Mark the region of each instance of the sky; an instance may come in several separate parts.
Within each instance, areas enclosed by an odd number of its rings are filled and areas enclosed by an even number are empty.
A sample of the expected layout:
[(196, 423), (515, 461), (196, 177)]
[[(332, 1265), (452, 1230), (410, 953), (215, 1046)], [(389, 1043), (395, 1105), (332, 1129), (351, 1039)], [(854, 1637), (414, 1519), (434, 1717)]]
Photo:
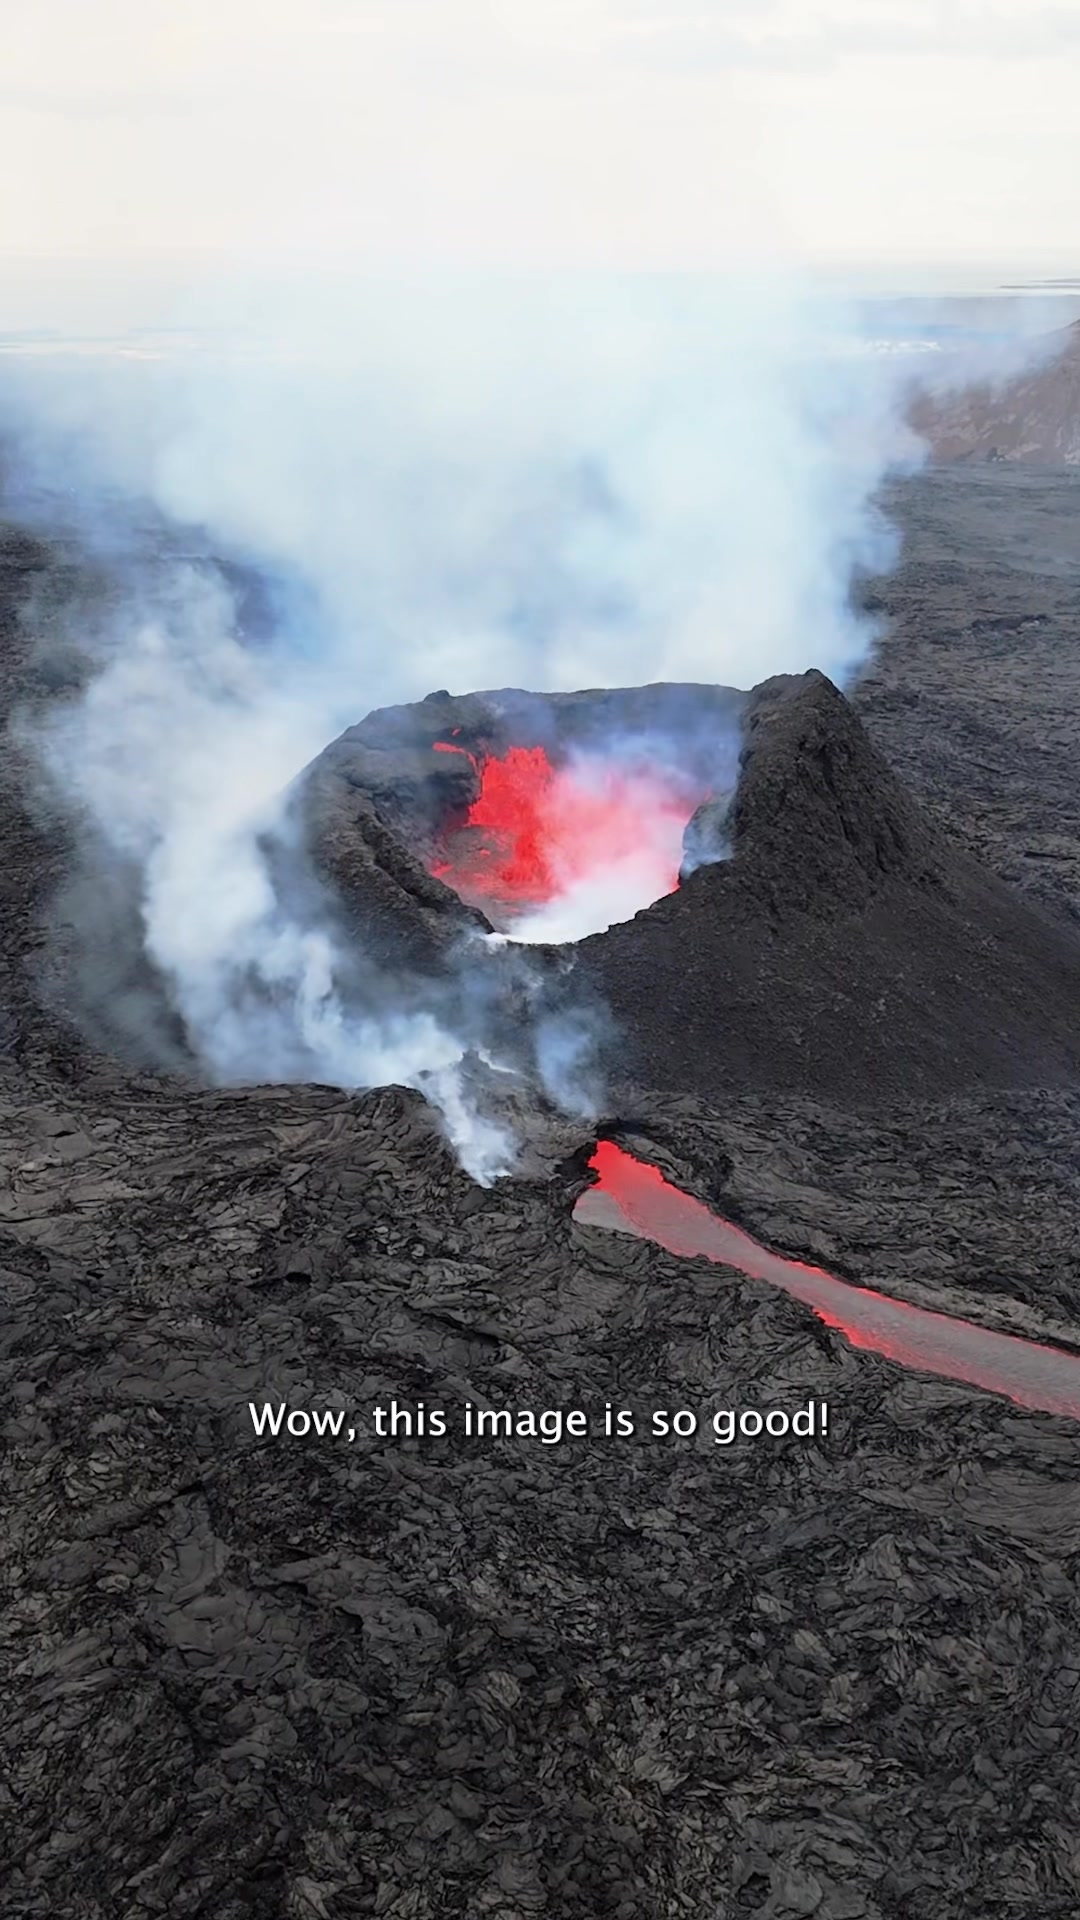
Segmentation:
[(990, 260), (1072, 265), (1080, 225), (1080, 0), (444, 0), (93, 0), (5, 0), (0, 97), (0, 266), (26, 256), (62, 260), (225, 258), (238, 264), (291, 257), (552, 268), (709, 269), (746, 253), (845, 261)]

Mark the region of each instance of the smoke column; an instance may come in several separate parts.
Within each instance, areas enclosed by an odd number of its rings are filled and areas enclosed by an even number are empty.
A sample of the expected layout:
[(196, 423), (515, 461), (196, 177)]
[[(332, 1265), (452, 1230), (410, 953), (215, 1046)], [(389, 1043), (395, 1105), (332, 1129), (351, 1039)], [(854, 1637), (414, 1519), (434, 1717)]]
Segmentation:
[[(843, 680), (865, 655), (873, 636), (847, 604), (852, 567), (887, 565), (893, 538), (871, 503), (887, 461), (910, 452), (895, 428), (892, 385), (863, 359), (819, 354), (815, 343), (850, 324), (785, 275), (766, 279), (316, 280), (276, 299), (257, 325), (216, 309), (214, 334), (159, 361), (48, 367), (9, 363), (2, 407), (14, 444), (6, 509), (50, 529), (62, 523), (111, 575), (108, 607), (76, 635), (93, 668), (86, 690), (36, 726), (41, 760), (107, 854), (135, 876), (144, 940), (205, 1070), (218, 1082), (269, 1078), (420, 1085), (440, 1105), (467, 1167), (486, 1180), (507, 1168), (512, 1146), (470, 1109), (458, 1068), (467, 1041), (432, 1010), (406, 1010), (371, 956), (359, 1002), (340, 991), (344, 956), (330, 904), (296, 866), (283, 802), (290, 784), (325, 743), (373, 707), (447, 689), (516, 685), (545, 690), (686, 679), (749, 686), (769, 674), (815, 665)], [(214, 556), (243, 561), (271, 585), (272, 620), (257, 647), (240, 638), (235, 595)], [(540, 1062), (566, 1051), (546, 1034)]]

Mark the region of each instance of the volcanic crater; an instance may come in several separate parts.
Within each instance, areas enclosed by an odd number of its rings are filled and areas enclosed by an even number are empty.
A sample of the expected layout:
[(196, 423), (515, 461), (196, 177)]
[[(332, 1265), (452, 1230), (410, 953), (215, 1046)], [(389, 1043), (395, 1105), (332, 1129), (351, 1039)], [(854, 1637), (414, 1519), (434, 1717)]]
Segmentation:
[[(737, 778), (739, 724), (746, 697), (731, 688), (661, 684), (650, 687), (542, 695), (512, 689), (455, 698), (443, 690), (414, 705), (377, 711), (348, 731), (320, 757), (307, 783), (321, 809), (321, 836), (335, 840), (348, 814), (364, 837), (392, 834), (403, 856), (455, 895), (486, 931), (533, 943), (571, 941), (627, 918), (678, 887), (684, 873), (727, 852), (721, 824)], [(331, 846), (323, 864), (348, 888), (340, 847)], [(429, 907), (441, 897), (420, 886), (415, 897)]]
[(552, 947), (573, 942), (563, 998), (586, 997), (611, 1013), (608, 1074), (629, 1102), (639, 1086), (718, 1099), (735, 1090), (830, 1096), (858, 1109), (985, 1086), (1074, 1085), (1080, 1070), (1074, 1008), (1080, 995), (1080, 949), (1070, 928), (995, 877), (917, 803), (869, 740), (853, 706), (819, 671), (767, 681), (751, 691), (670, 685), (546, 696), (512, 690), (455, 698), (442, 691), (415, 705), (377, 711), (330, 745), (303, 784), (315, 859), (376, 951), (435, 973), (446, 970), (466, 931), (537, 942), (539, 965)]

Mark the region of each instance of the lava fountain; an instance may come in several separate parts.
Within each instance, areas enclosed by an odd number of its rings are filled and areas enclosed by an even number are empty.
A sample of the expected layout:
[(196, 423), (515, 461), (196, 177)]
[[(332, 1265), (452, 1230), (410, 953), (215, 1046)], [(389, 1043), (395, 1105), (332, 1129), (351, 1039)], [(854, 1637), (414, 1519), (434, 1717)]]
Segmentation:
[(582, 751), (563, 764), (553, 764), (543, 746), (512, 746), (500, 756), (477, 756), (451, 741), (436, 741), (436, 751), (466, 754), (476, 772), (481, 791), (462, 819), (446, 827), (432, 872), (516, 941), (556, 943), (578, 939), (627, 918), (678, 888), (685, 828), (709, 792), (690, 775), (632, 758), (626, 762)]

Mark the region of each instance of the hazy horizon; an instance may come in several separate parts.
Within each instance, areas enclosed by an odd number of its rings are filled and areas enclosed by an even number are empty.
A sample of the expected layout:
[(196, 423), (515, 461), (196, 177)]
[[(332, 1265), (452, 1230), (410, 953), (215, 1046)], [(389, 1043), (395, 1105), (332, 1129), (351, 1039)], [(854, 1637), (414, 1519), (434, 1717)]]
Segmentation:
[[(259, 328), (281, 317), (298, 270), (311, 290), (324, 284), (330, 297), (345, 282), (350, 292), (404, 282), (417, 288), (483, 284), (542, 285), (546, 288), (649, 283), (690, 289), (725, 283), (724, 270), (658, 271), (645, 268), (612, 270), (478, 269), (359, 267), (352, 261), (308, 260), (231, 263), (204, 257), (172, 260), (85, 261), (32, 259), (0, 260), (0, 347), (41, 338), (72, 341)], [(1027, 270), (1020, 260), (976, 266), (896, 263), (891, 267), (829, 263), (800, 269), (797, 279), (810, 297), (820, 293), (823, 312), (834, 303), (884, 327), (890, 309), (931, 322), (967, 318), (974, 324), (1013, 324), (1027, 332), (1064, 326), (1080, 314), (1080, 273)]]
[(1076, 246), (1080, 132), (1075, 106), (1080, 13), (1049, 0), (960, 0), (945, 13), (930, 0), (611, 0), (306, 0), (192, 0), (180, 11), (159, 0), (101, 0), (92, 17), (72, 0), (11, 0), (0, 123), (0, 165), (17, 188), (0, 198), (0, 263), (22, 260), (250, 263), (318, 258), (362, 264), (699, 270), (746, 258), (898, 270), (917, 261), (955, 271), (992, 260), (1067, 268)]

